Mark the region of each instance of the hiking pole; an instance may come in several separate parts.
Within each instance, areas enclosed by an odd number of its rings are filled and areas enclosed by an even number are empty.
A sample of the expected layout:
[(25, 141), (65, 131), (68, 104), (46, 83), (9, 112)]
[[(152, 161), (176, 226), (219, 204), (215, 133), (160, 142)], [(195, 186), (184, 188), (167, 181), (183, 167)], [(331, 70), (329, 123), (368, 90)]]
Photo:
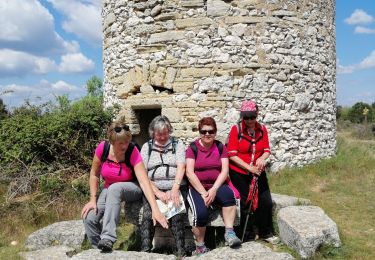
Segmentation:
[(258, 183), (258, 176), (253, 176), (254, 179), (255, 177), (255, 182), (254, 186), (250, 203), (249, 209), (247, 213), (246, 219), (243, 232), (241, 241), (243, 242), (244, 240), (245, 235), (247, 228), (249, 218), (251, 214), (253, 201), (254, 199), (255, 194), (257, 189)]

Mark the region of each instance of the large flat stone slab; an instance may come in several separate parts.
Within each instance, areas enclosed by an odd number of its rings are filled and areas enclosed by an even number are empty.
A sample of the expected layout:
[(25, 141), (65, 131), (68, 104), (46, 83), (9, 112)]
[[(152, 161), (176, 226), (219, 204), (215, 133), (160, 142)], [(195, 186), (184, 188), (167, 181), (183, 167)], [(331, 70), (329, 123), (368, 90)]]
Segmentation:
[(52, 246), (54, 247), (49, 247), (44, 249), (36, 250), (37, 251), (20, 252), (19, 254), (22, 259), (29, 260), (47, 260), (45, 259), (52, 260), (66, 260), (71, 259), (70, 256), (75, 253), (75, 249), (70, 247), (64, 246)]
[(279, 235), (282, 241), (289, 247), (297, 251), (302, 258), (307, 258), (313, 256), (316, 250), (323, 244), (329, 244), (339, 248), (341, 244), (336, 223), (326, 215), (321, 208), (314, 206), (291, 206), (280, 209), (278, 213), (277, 219), (279, 230)]
[(110, 253), (101, 253), (101, 251), (96, 249), (91, 249), (82, 252), (76, 255), (69, 259), (76, 260), (90, 260), (95, 259), (95, 260), (122, 259), (126, 259), (149, 260), (174, 260), (177, 258), (173, 255), (167, 255), (151, 253), (146, 253), (130, 251), (126, 252), (127, 251), (119, 251), (115, 250)]
[(290, 254), (286, 253), (273, 252), (270, 248), (266, 246), (256, 242), (249, 242), (241, 244), (243, 245), (240, 248), (232, 249), (228, 247), (222, 247), (211, 251), (201, 256), (188, 257), (187, 259), (210, 259), (214, 260), (223, 259), (227, 260), (231, 259), (242, 260), (249, 260), (253, 259), (262, 260), (289, 260), (294, 259)]
[(65, 245), (72, 248), (76, 249), (80, 249), (83, 241), (85, 237), (85, 232), (83, 222), (82, 220), (74, 220), (72, 221), (64, 221), (55, 223), (36, 231), (29, 235), (25, 243), (26, 248), (30, 250), (37, 250), (42, 249), (53, 246), (61, 245)]
[(311, 201), (307, 199), (301, 198), (285, 195), (273, 193), (271, 193), (272, 200), (273, 204), (273, 211), (274, 213), (279, 211), (282, 208), (289, 206), (309, 205), (311, 205)]

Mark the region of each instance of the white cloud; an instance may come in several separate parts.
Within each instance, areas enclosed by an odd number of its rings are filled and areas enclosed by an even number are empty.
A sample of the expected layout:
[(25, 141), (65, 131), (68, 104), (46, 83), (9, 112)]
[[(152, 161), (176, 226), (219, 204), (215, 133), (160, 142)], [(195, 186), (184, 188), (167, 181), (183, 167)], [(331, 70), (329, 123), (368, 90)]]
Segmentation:
[(75, 86), (67, 83), (61, 80), (55, 83), (51, 84), (52, 89), (62, 91), (77, 91), (78, 88)]
[(44, 57), (37, 56), (23, 52), (6, 49), (0, 49), (0, 76), (24, 76), (27, 74), (44, 74), (56, 70), (57, 67), (54, 61), (48, 58)]
[(67, 54), (62, 56), (61, 58), (61, 62), (59, 66), (59, 71), (63, 73), (83, 73), (90, 72), (94, 70), (95, 65), (93, 61), (89, 59), (81, 53), (75, 53), (73, 54)]
[(374, 18), (361, 9), (356, 9), (351, 15), (350, 17), (345, 19), (344, 21), (348, 24), (352, 25), (361, 24), (368, 24), (373, 22), (374, 20)]
[(370, 55), (365, 58), (359, 63), (346, 66), (341, 65), (339, 60), (337, 60), (337, 73), (340, 74), (349, 74), (355, 72), (353, 71), (368, 69), (375, 68), (375, 50), (373, 50), (370, 54)]
[(37, 55), (47, 55), (62, 54), (68, 52), (75, 52), (79, 51), (79, 44), (75, 41), (65, 41), (60, 35), (55, 32), (54, 23), (54, 18), (45, 7), (41, 5), (39, 1), (35, 0), (30, 0), (26, 1), (22, 0), (0, 0), (0, 22), (1, 26), (0, 35), (0, 49), (11, 49), (31, 53)]
[(350, 74), (354, 72), (355, 66), (351, 65), (347, 66), (344, 66), (340, 64), (340, 60), (338, 58), (336, 64), (337, 68), (336, 66), (337, 72), (339, 74)]
[(0, 85), (0, 96), (8, 108), (15, 107), (22, 105), (26, 99), (30, 101), (30, 103), (35, 104), (40, 104), (49, 101), (55, 101), (57, 96), (63, 95), (67, 94), (70, 100), (82, 97), (86, 92), (85, 88), (72, 85), (61, 80), (53, 83), (43, 79), (38, 83), (34, 85), (30, 85), (10, 84), (4, 86)]
[(99, 0), (90, 1), (84, 0), (46, 0), (53, 5), (54, 8), (65, 15), (65, 19), (62, 25), (64, 30), (73, 34), (91, 44), (96, 45), (100, 45), (102, 41), (101, 13), (101, 1)]
[(355, 32), (357, 34), (375, 34), (375, 29), (368, 28), (360, 26), (356, 26), (355, 29), (354, 33)]
[(361, 69), (375, 68), (375, 50), (371, 52), (371, 54), (360, 62), (359, 67)]

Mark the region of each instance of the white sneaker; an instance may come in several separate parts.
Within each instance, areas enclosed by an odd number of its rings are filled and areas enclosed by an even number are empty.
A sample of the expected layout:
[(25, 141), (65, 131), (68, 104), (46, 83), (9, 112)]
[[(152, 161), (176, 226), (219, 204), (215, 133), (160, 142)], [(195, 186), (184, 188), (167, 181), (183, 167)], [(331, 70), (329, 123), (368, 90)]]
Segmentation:
[(264, 238), (263, 240), (271, 244), (275, 245), (279, 243), (280, 243), (280, 241), (279, 237), (275, 236), (270, 236), (272, 237)]

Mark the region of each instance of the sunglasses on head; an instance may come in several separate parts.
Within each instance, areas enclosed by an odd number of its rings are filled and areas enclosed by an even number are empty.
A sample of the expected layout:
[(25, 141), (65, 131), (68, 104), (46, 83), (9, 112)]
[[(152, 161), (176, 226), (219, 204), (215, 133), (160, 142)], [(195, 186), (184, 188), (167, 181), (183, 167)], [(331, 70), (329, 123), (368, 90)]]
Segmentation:
[(203, 135), (210, 134), (211, 135), (215, 133), (217, 131), (213, 130), (199, 130), (199, 133)]
[(125, 126), (118, 126), (113, 128), (113, 129), (116, 133), (120, 133), (122, 130), (122, 129), (126, 131), (129, 131), (130, 129), (128, 125), (123, 125)]
[(252, 120), (256, 119), (256, 116), (244, 116), (243, 119), (246, 120)]

